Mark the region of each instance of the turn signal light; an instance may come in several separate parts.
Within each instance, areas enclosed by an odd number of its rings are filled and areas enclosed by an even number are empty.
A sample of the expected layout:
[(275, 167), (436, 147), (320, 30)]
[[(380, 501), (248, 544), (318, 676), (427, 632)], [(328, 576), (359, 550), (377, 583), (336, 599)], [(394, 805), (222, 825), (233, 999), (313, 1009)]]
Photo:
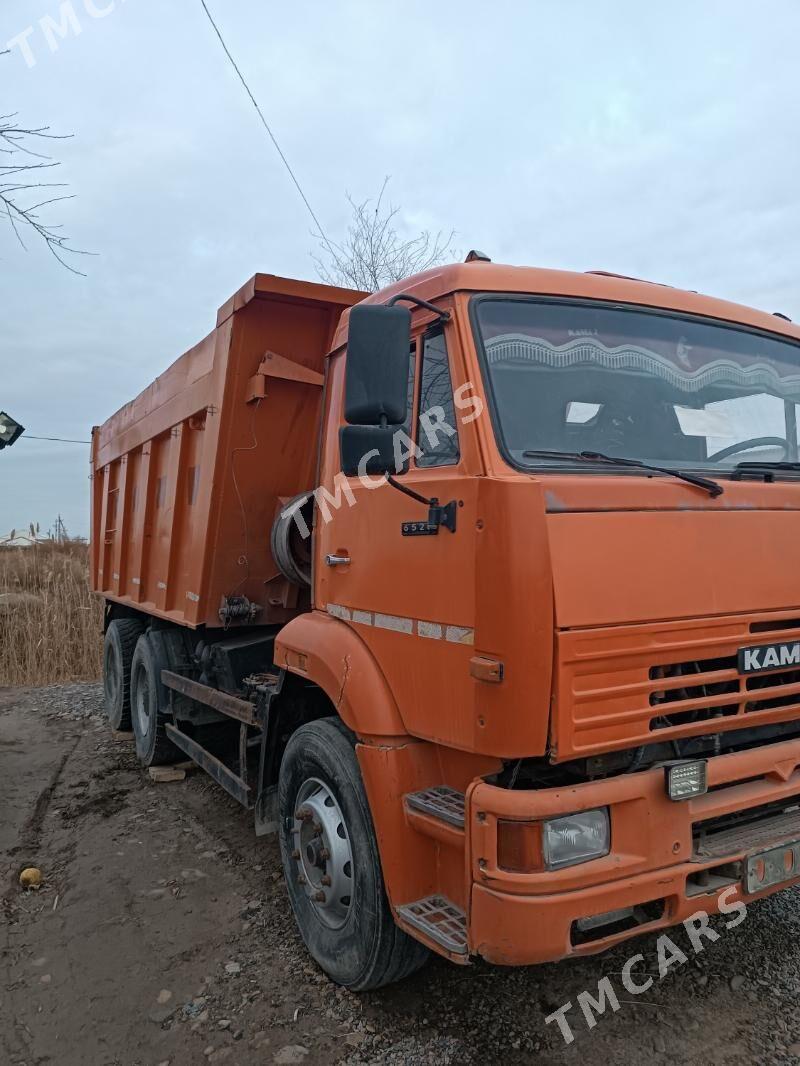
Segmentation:
[(544, 869), (541, 823), (506, 820), (497, 821), (497, 863), (500, 868), (515, 872), (531, 872)]

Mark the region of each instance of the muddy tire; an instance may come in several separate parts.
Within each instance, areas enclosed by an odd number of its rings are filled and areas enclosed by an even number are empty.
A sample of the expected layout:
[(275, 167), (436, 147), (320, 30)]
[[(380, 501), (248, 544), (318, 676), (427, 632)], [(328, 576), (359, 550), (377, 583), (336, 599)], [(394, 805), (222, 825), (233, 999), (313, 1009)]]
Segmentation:
[(355, 991), (371, 990), (400, 980), (423, 966), (430, 951), (405, 933), (395, 924), (385, 891), (374, 828), (354, 749), (354, 738), (338, 719), (326, 718), (301, 727), (291, 736), (282, 760), (279, 779), (280, 847), (290, 902), (302, 937), (313, 958), (335, 982)]
[(105, 712), (111, 726), (114, 730), (127, 731), (131, 730), (131, 714), (130, 691), (131, 665), (136, 644), (144, 629), (143, 624), (135, 619), (117, 619), (110, 622), (104, 639), (103, 672), (104, 698)]
[(159, 697), (163, 689), (160, 680), (161, 667), (150, 634), (144, 633), (137, 642), (131, 665), (130, 700), (132, 725), (135, 738), (137, 756), (143, 766), (159, 765), (174, 762), (180, 757), (180, 752), (167, 737), (165, 730), (166, 716), (160, 712)]

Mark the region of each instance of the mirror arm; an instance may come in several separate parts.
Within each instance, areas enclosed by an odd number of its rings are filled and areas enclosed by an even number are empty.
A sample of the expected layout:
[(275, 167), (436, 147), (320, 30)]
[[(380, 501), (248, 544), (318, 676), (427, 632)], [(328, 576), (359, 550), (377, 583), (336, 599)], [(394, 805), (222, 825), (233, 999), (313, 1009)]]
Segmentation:
[(413, 499), (429, 507), (434, 506), (435, 501), (424, 496), (418, 493), (397, 481), (392, 475), (387, 473), (386, 480), (392, 487)]
[(431, 311), (437, 315), (441, 321), (449, 321), (451, 317), (450, 312), (441, 309), (432, 303), (414, 295), (401, 293), (394, 296), (389, 300), (387, 306), (392, 306), (401, 301), (408, 302)]

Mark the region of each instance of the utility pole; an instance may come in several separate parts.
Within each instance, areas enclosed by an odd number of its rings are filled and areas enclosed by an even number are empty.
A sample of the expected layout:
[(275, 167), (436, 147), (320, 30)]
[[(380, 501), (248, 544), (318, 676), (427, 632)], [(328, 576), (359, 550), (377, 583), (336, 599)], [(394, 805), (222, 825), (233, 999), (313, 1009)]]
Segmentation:
[(55, 523), (53, 535), (53, 539), (55, 543), (60, 545), (65, 543), (67, 539), (67, 532), (62, 518), (59, 514)]

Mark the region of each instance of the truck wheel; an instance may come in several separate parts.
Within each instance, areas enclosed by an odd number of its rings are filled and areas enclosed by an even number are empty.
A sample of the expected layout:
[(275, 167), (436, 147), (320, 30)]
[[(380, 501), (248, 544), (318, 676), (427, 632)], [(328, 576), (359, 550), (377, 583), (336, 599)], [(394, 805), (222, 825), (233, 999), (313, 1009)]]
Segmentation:
[(127, 731), (131, 729), (130, 680), (132, 660), (137, 641), (143, 632), (144, 626), (137, 619), (114, 619), (107, 628), (104, 643), (103, 668), (104, 702), (106, 715), (113, 729)]
[(354, 749), (353, 737), (338, 719), (328, 718), (302, 726), (290, 738), (282, 760), (279, 779), (280, 845), (289, 898), (301, 935), (312, 956), (334, 981), (355, 991), (370, 990), (400, 980), (422, 967), (430, 951), (405, 933), (395, 924), (385, 891), (373, 824)]
[(139, 638), (132, 658), (130, 689), (131, 716), (137, 755), (143, 766), (158, 765), (173, 762), (179, 757), (179, 751), (166, 736), (164, 716), (159, 713), (159, 675), (160, 671), (149, 634), (144, 632)]

